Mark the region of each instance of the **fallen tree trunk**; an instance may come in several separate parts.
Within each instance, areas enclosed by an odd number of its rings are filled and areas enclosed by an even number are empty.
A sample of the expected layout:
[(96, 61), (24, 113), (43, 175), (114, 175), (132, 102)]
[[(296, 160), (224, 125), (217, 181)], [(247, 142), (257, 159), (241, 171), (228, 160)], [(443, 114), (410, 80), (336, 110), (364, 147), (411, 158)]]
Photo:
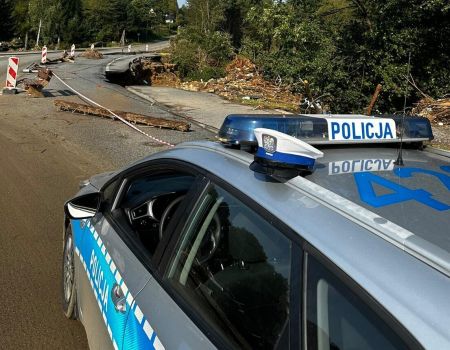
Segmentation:
[(372, 110), (375, 104), (382, 89), (382, 85), (380, 84), (379, 83), (376, 87), (375, 91), (373, 95), (370, 103), (367, 109), (367, 115), (371, 116)]
[[(144, 115), (121, 111), (112, 111), (122, 118), (130, 122), (155, 127), (176, 130), (186, 132), (190, 130), (190, 124), (185, 122), (152, 117)], [(55, 100), (54, 103), (58, 110), (63, 111), (68, 111), (87, 115), (91, 115), (106, 118), (115, 118), (108, 110), (101, 108), (83, 104), (60, 100)]]

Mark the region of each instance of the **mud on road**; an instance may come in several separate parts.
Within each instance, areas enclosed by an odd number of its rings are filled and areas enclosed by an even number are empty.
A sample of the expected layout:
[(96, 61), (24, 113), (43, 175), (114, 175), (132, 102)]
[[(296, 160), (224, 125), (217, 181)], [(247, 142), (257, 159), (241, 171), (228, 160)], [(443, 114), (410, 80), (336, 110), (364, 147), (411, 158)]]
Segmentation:
[(40, 113), (35, 108), (17, 113), (17, 108), (13, 112), (5, 103), (5, 98), (0, 96), (0, 182), (2, 186), (0, 198), (0, 218), (1, 222), (0, 237), (0, 296), (2, 294), (0, 320), (0, 334), (3, 349), (34, 348), (59, 348), (82, 349), (87, 348), (85, 332), (80, 323), (66, 320), (62, 313), (60, 298), (62, 242), (62, 207), (65, 200), (74, 193), (80, 180), (86, 177), (93, 171), (100, 171), (105, 165), (94, 162), (83, 152), (72, 145), (68, 148), (56, 133), (42, 131), (33, 124), (37, 122), (33, 113)]

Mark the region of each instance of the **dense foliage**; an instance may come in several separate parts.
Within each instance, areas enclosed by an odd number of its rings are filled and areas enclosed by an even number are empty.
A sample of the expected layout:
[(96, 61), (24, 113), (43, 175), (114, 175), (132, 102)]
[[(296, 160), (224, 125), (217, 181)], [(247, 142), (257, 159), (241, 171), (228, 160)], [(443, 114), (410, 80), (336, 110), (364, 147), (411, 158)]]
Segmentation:
[(14, 37), (21, 38), (22, 43), (27, 33), (30, 39), (29, 46), (35, 45), (40, 19), (42, 24), (39, 46), (45, 44), (49, 45), (54, 44), (60, 39), (63, 43), (70, 44), (74, 43), (83, 44), (94, 42), (101, 42), (120, 41), (123, 30), (126, 30), (128, 39), (137, 41), (139, 39), (148, 40), (154, 37), (156, 32), (163, 30), (168, 34), (170, 29), (166, 24), (166, 18), (175, 18), (178, 9), (177, 0), (46, 0), (0, 0), (0, 40), (10, 40)]
[[(384, 86), (377, 107), (382, 112), (393, 112), (403, 109), (408, 57), (411, 53), (411, 75), (419, 88), (432, 96), (439, 97), (450, 92), (450, 3), (446, 0), (287, 0), (283, 1), (265, 0), (188, 0), (188, 6), (183, 15), (184, 28), (172, 44), (175, 60), (180, 66), (181, 73), (188, 77), (199, 76), (205, 79), (218, 75), (231, 56), (231, 52), (244, 54), (256, 62), (267, 78), (291, 85), (292, 90), (304, 93), (305, 87), (304, 80), (308, 81), (315, 98), (320, 97), (321, 103), (327, 105), (332, 112), (363, 112), (378, 82)], [(420, 98), (420, 91), (411, 87), (408, 91), (408, 105)]]

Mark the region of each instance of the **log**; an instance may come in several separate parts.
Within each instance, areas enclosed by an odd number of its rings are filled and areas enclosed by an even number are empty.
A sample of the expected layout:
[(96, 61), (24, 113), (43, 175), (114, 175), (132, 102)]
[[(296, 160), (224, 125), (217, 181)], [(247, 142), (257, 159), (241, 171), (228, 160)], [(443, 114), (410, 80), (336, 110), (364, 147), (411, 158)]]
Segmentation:
[[(157, 118), (149, 116), (133, 113), (121, 111), (112, 111), (117, 115), (130, 122), (154, 127), (176, 130), (186, 132), (190, 130), (190, 124), (185, 122), (170, 120), (162, 118)], [(59, 111), (68, 111), (87, 115), (91, 115), (106, 118), (114, 118), (112, 114), (108, 110), (101, 108), (83, 104), (61, 100), (55, 100), (54, 104)]]
[(373, 108), (378, 98), (379, 94), (380, 93), (382, 89), (382, 85), (380, 84), (378, 84), (373, 95), (370, 103), (367, 109), (367, 115), (369, 115), (370, 117)]

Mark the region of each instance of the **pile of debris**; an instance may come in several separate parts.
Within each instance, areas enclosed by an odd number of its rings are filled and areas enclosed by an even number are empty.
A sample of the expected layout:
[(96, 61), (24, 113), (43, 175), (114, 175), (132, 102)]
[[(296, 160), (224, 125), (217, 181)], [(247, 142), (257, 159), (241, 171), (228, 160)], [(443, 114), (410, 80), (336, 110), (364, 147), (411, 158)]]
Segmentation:
[(212, 79), (207, 82), (200, 81), (195, 81), (185, 82), (180, 85), (181, 89), (192, 91), (204, 91), (216, 94), (229, 100), (244, 102), (254, 105), (258, 108), (281, 108), (293, 111), (298, 111), (303, 96), (291, 92), (290, 87), (284, 84), (280, 81), (276, 83), (265, 80), (262, 75), (258, 70), (255, 64), (245, 57), (237, 56), (226, 68), (226, 77), (218, 79)]
[(39, 68), (37, 72), (37, 78), (33, 79), (25, 78), (17, 82), (17, 86), (23, 86), (24, 90), (26, 90), (28, 94), (34, 97), (44, 97), (43, 89), (48, 85), (53, 75), (53, 73), (50, 69), (46, 68)]
[(104, 57), (102, 53), (97, 50), (87, 49), (82, 54), (81, 52), (80, 57), (82, 57), (90, 59), (101, 59)]
[(417, 103), (415, 108), (413, 110), (413, 114), (417, 114), (427, 118), (432, 123), (442, 125), (450, 125), (450, 98), (444, 98), (436, 100), (430, 97), (425, 97)]
[(177, 87), (180, 85), (180, 80), (175, 73), (176, 65), (171, 63), (163, 62), (161, 55), (156, 55), (151, 57), (141, 57), (134, 60), (130, 67), (135, 83), (142, 83), (146, 85)]

